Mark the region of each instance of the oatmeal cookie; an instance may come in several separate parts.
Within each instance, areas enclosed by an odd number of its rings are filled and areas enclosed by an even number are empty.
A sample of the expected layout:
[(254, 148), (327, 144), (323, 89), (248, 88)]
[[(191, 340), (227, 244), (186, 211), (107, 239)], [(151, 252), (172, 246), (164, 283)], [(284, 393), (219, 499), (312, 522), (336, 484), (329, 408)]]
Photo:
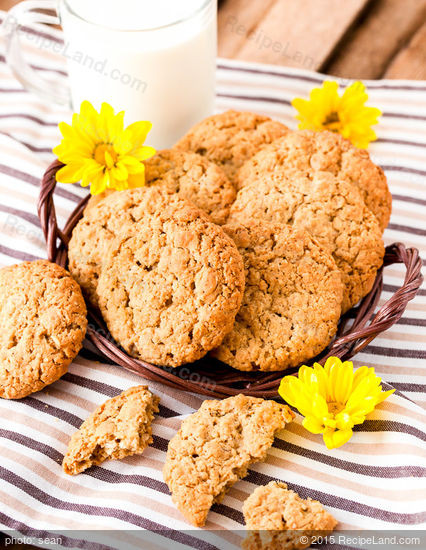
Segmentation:
[(366, 206), (358, 189), (354, 186), (339, 179), (327, 172), (318, 172), (311, 176), (290, 176), (286, 178), (264, 177), (243, 187), (238, 193), (236, 201), (232, 206), (229, 221), (244, 223), (248, 220), (255, 219), (289, 224), (298, 229), (303, 229), (307, 231), (332, 254), (341, 273), (344, 290), (342, 312), (347, 311), (371, 290), (378, 270), (383, 263), (384, 249), (381, 230), (376, 218)]
[(102, 265), (111, 243), (123, 225), (127, 226), (149, 214), (155, 209), (156, 202), (150, 202), (150, 195), (157, 194), (155, 190), (147, 194), (145, 188), (136, 188), (138, 189), (127, 190), (111, 194), (94, 207), (89, 209), (75, 227), (68, 248), (68, 267), (73, 277), (80, 285), (87, 299), (94, 305), (98, 305), (97, 287)]
[(81, 349), (87, 328), (86, 307), (80, 288), (67, 271), (56, 264), (43, 260), (39, 260), (6, 267), (0, 269), (0, 397), (8, 399), (18, 399), (38, 391), (57, 380), (66, 372), (69, 365)]
[(70, 475), (76, 475), (93, 466), (98, 465), (108, 459), (115, 460), (136, 454), (142, 454), (146, 447), (152, 443), (152, 433), (151, 424), (154, 418), (154, 413), (158, 413), (159, 398), (151, 393), (147, 386), (140, 385), (130, 388), (114, 398), (108, 400), (96, 409), (84, 422), (78, 431), (74, 433), (70, 440), (67, 452), (63, 460), (63, 471)]
[(316, 132), (308, 130), (303, 130), (290, 133), (264, 148), (242, 166), (237, 176), (237, 184), (238, 188), (273, 174), (277, 178), (282, 174), (288, 179), (292, 173), (296, 177), (300, 174), (309, 176), (322, 171), (329, 172), (341, 180), (349, 183), (357, 187), (364, 199), (366, 205), (376, 217), (382, 230), (388, 225), (392, 208), (392, 199), (383, 170), (371, 161), (369, 153), (365, 150), (356, 148), (339, 134), (327, 131)]
[(237, 224), (224, 226), (224, 230), (234, 241), (244, 261), (246, 282), (243, 301), (232, 330), (225, 338), (222, 344), (212, 352), (215, 357), (237, 369), (249, 370), (277, 371), (296, 365), (315, 356), (327, 346), (335, 334), (340, 316), (343, 291), (340, 272), (329, 252), (322, 247), (305, 231), (295, 229), (287, 225), (266, 222), (250, 221), (243, 226)]
[(102, 265), (105, 260), (111, 243), (122, 228), (128, 228), (134, 223), (152, 215), (159, 209), (166, 208), (169, 200), (173, 201), (175, 194), (160, 186), (154, 186), (150, 188), (144, 187), (111, 193), (101, 201), (88, 210), (73, 230), (68, 249), (69, 270), (83, 290), (85, 295), (93, 305), (98, 306), (97, 287)]
[[(229, 213), (229, 207), (235, 199), (236, 193), (235, 186), (229, 180), (221, 168), (198, 154), (174, 150), (164, 150), (158, 152), (155, 156), (144, 162), (145, 170), (146, 186), (163, 185), (172, 193), (177, 193), (182, 197), (191, 201), (197, 206), (209, 214), (213, 222), (220, 225), (224, 223)], [(92, 208), (108, 195), (115, 192), (108, 189), (105, 193), (91, 197), (86, 208), (85, 212)]]
[(303, 499), (296, 493), (288, 489), (285, 483), (271, 481), (267, 486), (258, 487), (245, 501), (243, 505), (243, 510), (246, 526), (251, 532), (242, 545), (243, 550), (301, 550), (310, 546), (313, 542), (312, 537), (329, 535), (333, 531), (337, 523), (333, 516), (324, 509), (320, 502), (310, 499)]
[[(100, 309), (112, 335), (130, 355), (158, 365), (174, 367), (200, 359), (210, 350), (220, 344), (227, 333), (231, 330), (242, 299), (244, 287), (244, 269), (242, 259), (233, 241), (200, 210), (191, 203), (175, 195), (170, 196), (155, 187), (146, 190), (143, 202), (149, 203), (152, 213), (148, 214), (145, 208), (142, 216), (139, 212), (140, 204), (132, 210), (133, 218), (140, 220), (128, 222), (122, 219), (120, 232), (111, 244), (99, 278), (98, 292)], [(98, 206), (104, 206), (111, 196)]]
[(285, 125), (268, 117), (248, 112), (229, 111), (206, 118), (195, 126), (176, 144), (175, 148), (186, 151), (192, 151), (205, 157), (222, 167), (231, 181), (233, 181), (239, 168), (265, 145), (286, 134), (290, 131)]
[(172, 499), (176, 506), (190, 523), (199, 527), (204, 525), (209, 511), (212, 505), (221, 501), (228, 489), (237, 481), (247, 475), (250, 464), (266, 459), (267, 450), (272, 446), (275, 434), (293, 420), (294, 415), (286, 405), (263, 399), (245, 396), (241, 394), (224, 400), (205, 400), (199, 410), (183, 421), (180, 430), (170, 441), (163, 473), (164, 479), (172, 494)]

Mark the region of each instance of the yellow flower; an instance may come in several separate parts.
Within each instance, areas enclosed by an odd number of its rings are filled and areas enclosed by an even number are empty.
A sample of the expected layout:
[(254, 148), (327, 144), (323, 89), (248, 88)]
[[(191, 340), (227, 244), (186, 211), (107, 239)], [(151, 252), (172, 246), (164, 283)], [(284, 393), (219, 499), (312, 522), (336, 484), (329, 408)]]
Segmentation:
[(359, 148), (367, 148), (370, 142), (378, 139), (371, 126), (378, 123), (378, 117), (382, 114), (379, 109), (365, 106), (368, 97), (364, 84), (360, 82), (356, 82), (346, 88), (343, 94), (339, 96), (337, 83), (333, 81), (324, 81), (322, 88), (315, 88), (311, 91), (309, 100), (297, 98), (292, 101), (293, 107), (298, 111), (299, 129), (322, 130), (327, 130), (339, 133)]
[(71, 125), (63, 122), (58, 125), (63, 137), (61, 143), (52, 150), (60, 161), (66, 165), (57, 172), (56, 178), (58, 182), (67, 183), (74, 183), (80, 181), (82, 186), (90, 186), (91, 194), (96, 195), (107, 189), (123, 190), (129, 188), (139, 187), (145, 185), (145, 168), (143, 161), (155, 155), (155, 149), (143, 145), (152, 125), (149, 121), (136, 122), (124, 129), (124, 112), (115, 113), (112, 107), (108, 103), (103, 103), (99, 114), (89, 101), (85, 101), (81, 104), (80, 113), (74, 113)]
[(352, 428), (357, 424), (362, 424), (370, 412), (396, 390), (382, 391), (381, 379), (375, 375), (374, 369), (363, 366), (354, 371), (352, 362), (342, 362), (338, 357), (329, 357), (323, 367), (316, 362), (313, 367), (302, 366), (299, 371), (298, 376), (287, 376), (282, 379), (279, 389), (279, 393), (286, 402), (297, 409), (304, 417), (303, 426), (312, 433), (321, 434), (328, 449), (339, 447), (348, 441), (353, 434)]

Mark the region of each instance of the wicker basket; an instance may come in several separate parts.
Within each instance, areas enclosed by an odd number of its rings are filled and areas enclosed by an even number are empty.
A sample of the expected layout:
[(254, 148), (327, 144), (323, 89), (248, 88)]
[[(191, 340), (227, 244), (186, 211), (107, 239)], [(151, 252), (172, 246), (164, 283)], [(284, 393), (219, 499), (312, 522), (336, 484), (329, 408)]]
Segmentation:
[[(89, 325), (87, 337), (103, 357), (149, 380), (163, 383), (171, 387), (215, 397), (225, 397), (241, 393), (254, 396), (269, 398), (276, 398), (279, 383), (283, 375), (291, 373), (294, 369), (283, 372), (264, 373), (260, 372), (249, 373), (237, 371), (212, 358), (207, 357), (193, 364), (174, 369), (156, 366), (131, 357), (116, 344), (106, 328), (98, 311), (89, 306)], [(406, 248), (401, 242), (387, 246), (384, 261), (384, 266), (400, 263), (405, 264), (406, 270), (403, 284), (383, 306), (374, 315), (383, 287), (383, 267), (378, 273), (372, 290), (357, 307), (345, 314), (341, 319), (335, 340), (315, 360), (323, 364), (326, 358), (333, 355), (345, 360), (349, 359), (362, 350), (379, 334), (387, 330), (400, 319), (409, 301), (413, 299), (422, 283), (421, 262), (418, 250), (414, 248)], [(81, 217), (89, 197), (82, 200), (73, 212), (62, 230), (58, 228), (53, 196), (56, 184), (56, 173), (63, 165), (56, 160), (49, 166), (42, 180), (38, 206), (38, 212), (47, 245), (47, 255), (49, 260), (65, 267), (67, 263), (67, 246), (73, 229)]]

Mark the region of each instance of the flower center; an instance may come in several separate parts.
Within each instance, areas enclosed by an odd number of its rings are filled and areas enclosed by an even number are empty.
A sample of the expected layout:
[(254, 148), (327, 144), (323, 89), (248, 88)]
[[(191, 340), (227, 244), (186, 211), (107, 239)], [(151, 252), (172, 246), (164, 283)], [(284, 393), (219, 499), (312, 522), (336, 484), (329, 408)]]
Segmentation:
[(112, 159), (114, 164), (115, 164), (118, 158), (113, 146), (107, 143), (99, 143), (95, 148), (93, 156), (97, 163), (107, 166), (108, 163), (105, 157), (105, 153), (108, 153)]
[(330, 402), (329, 401), (328, 406), (329, 413), (333, 414), (334, 416), (341, 412), (345, 407), (345, 405), (341, 403), (335, 402)]
[(340, 120), (338, 112), (334, 111), (331, 111), (325, 118), (323, 122), (323, 126), (327, 128), (328, 130), (337, 132), (340, 124)]

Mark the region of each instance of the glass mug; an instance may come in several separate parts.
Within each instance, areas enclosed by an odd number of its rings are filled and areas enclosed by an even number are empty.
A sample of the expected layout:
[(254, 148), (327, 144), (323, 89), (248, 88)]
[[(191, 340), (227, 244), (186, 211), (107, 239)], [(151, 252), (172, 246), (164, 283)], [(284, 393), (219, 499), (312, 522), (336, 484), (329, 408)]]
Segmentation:
[[(126, 124), (139, 120), (149, 120), (154, 124), (148, 139), (149, 144), (159, 149), (172, 146), (192, 125), (213, 112), (217, 42), (217, 0), (54, 0), (27, 0), (11, 9), (3, 25), (6, 36), (6, 58), (15, 75), (27, 89), (38, 93), (50, 101), (71, 106), (77, 112), (83, 100), (89, 100), (98, 110), (103, 101), (109, 102), (118, 111), (124, 110)], [(69, 78), (69, 89), (44, 79), (24, 60), (19, 39), (20, 32), (26, 25), (36, 23), (61, 24), (64, 32), (64, 42), (62, 53), (67, 59)]]

